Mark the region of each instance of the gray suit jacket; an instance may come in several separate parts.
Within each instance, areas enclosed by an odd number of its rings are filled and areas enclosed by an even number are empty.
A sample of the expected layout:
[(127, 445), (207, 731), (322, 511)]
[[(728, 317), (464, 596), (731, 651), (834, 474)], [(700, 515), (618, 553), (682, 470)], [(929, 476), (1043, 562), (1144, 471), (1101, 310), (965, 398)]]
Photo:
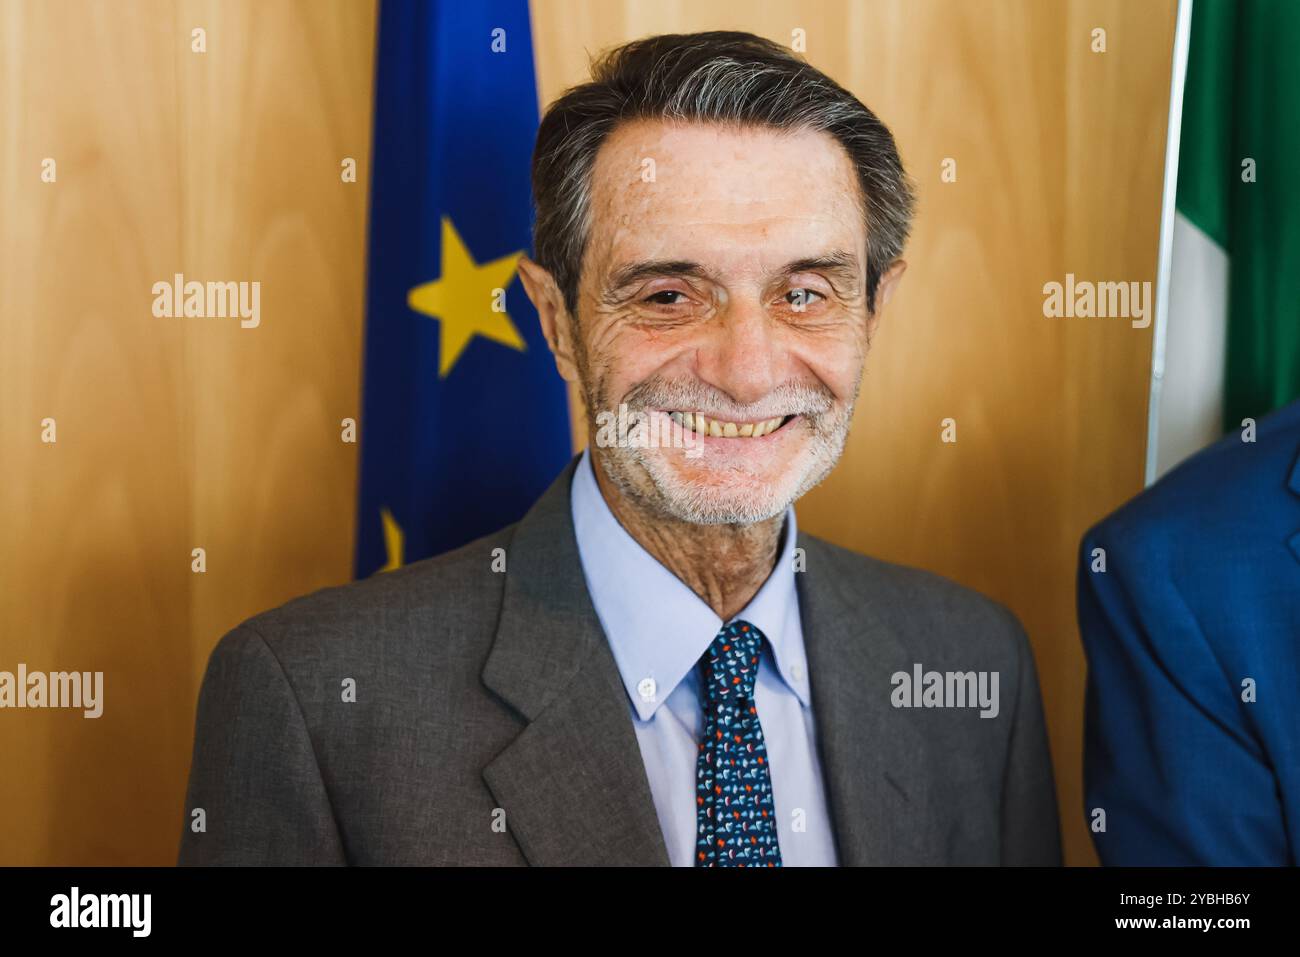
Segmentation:
[[(577, 456), (520, 522), (444, 555), (345, 586), (320, 591), (248, 620), (221, 639), (212, 654), (200, 693), (180, 864), (667, 865), (668, 861), (623, 685), (586, 589), (571, 520), (569, 488)], [(796, 576), (821, 758), (841, 864), (1056, 864), (1060, 858), (1056, 801), (1034, 662), (1025, 634), (1009, 610), (938, 576), (861, 556), (800, 532), (807, 568)], [(939, 671), (998, 671), (1001, 714), (988, 720), (969, 708), (894, 708), (890, 675), (916, 665)], [(492, 571), (493, 550), (504, 549), (506, 572)], [(347, 679), (355, 681), (355, 701), (344, 701)]]

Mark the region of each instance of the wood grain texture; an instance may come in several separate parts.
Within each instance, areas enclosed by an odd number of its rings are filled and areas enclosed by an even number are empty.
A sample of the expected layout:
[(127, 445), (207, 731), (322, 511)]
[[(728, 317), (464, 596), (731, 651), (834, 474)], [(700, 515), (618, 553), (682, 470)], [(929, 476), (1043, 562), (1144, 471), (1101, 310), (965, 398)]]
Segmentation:
[[(241, 619), (305, 591), (349, 579), (357, 449), (340, 441), (340, 419), (358, 414), (374, 22), (373, 2), (113, 2), (8, 0), (0, 5), (0, 280), (0, 454), (7, 478), (0, 486), (0, 669), (104, 671), (105, 711), (99, 720), (57, 710), (0, 713), (0, 864), (163, 864), (175, 862), (198, 684), (215, 640)], [(261, 282), (261, 325), (241, 330), (237, 319), (155, 318), (152, 285), (179, 272), (188, 279)], [(340, 164), (348, 155), (358, 161), (358, 184), (341, 183)], [(40, 421), (57, 419), (57, 444), (40, 443)], [(207, 573), (190, 572), (194, 547), (207, 549)], [(192, 28), (206, 29), (206, 53), (191, 52)], [(57, 182), (40, 181), (45, 157), (57, 161)]]
[[(703, 2), (609, 3), (592, 0), (533, 0), (533, 16), (541, 95), (546, 102), (585, 77), (589, 54), (652, 33), (741, 28), (789, 45), (795, 28), (806, 31), (808, 59), (864, 100), (890, 126), (919, 189), (919, 216), (906, 254), (909, 270), (874, 342), (848, 447), (836, 473), (799, 503), (800, 526), (850, 548), (942, 573), (1004, 602), (1018, 614), (1034, 643), (1052, 741), (1067, 863), (1096, 862), (1082, 814), (1081, 745), (1085, 665), (1075, 620), (1076, 545), (1088, 525), (1141, 489), (1152, 334), (1121, 319), (1044, 319), (1042, 285), (1071, 273), (1090, 281), (1155, 280), (1175, 3), (1090, 0), (771, 2), (737, 5)], [(940, 182), (941, 162), (957, 159), (957, 182)], [(941, 443), (941, 420), (957, 422), (957, 443)], [(1091, 52), (1091, 31), (1107, 30), (1107, 52)], [(575, 394), (575, 444), (586, 442)]]

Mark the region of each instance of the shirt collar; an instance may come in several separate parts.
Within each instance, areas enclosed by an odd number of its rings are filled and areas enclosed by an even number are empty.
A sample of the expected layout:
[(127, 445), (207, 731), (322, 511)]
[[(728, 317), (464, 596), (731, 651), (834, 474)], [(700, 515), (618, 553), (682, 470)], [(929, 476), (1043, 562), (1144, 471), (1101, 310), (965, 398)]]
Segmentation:
[[(618, 522), (597, 485), (590, 450), (585, 450), (572, 478), (571, 503), (575, 534), (587, 587), (633, 706), (641, 720), (649, 720), (697, 662), (726, 623), (686, 585), (657, 560)], [(797, 529), (793, 505), (786, 510), (780, 556), (772, 572), (748, 605), (731, 620), (747, 620), (767, 637), (780, 677), (805, 707), (811, 704), (793, 564)]]

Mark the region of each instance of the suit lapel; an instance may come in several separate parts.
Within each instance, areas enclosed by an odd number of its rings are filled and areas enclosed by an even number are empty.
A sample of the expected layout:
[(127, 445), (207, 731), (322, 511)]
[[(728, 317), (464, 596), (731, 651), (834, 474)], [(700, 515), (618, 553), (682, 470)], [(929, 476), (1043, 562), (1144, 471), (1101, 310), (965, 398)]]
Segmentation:
[[(928, 812), (924, 738), (890, 705), (891, 674), (910, 667), (908, 652), (891, 628), (873, 612), (871, 601), (848, 597), (841, 588), (850, 581), (833, 546), (800, 532), (799, 544), (804, 550), (805, 570), (797, 574), (801, 618), (811, 681), (813, 706), (823, 767), (841, 866), (919, 864), (934, 859), (934, 824)], [(865, 587), (867, 579), (855, 576), (854, 588)]]
[[(529, 722), (522, 732), (483, 769), (483, 779), (505, 812), (507, 826), (530, 865), (665, 865), (669, 862), (620, 676), (586, 589), (572, 525), (569, 485), (579, 457), (575, 457), (517, 526), (508, 550), (506, 578), (496, 637), (482, 674), (484, 684)], [(928, 813), (924, 738), (890, 706), (890, 674), (911, 667), (906, 647), (867, 602), (847, 596), (842, 587), (848, 571), (834, 547), (800, 532), (807, 568), (796, 576), (822, 764), (841, 865), (854, 866), (922, 862), (934, 858), (933, 821)]]
[(570, 512), (570, 483), (579, 457), (575, 457), (517, 526), (507, 551), (504, 593), (495, 640), (482, 675), (484, 683), (529, 722), (521, 734), (484, 769), (482, 777), (505, 812), (506, 825), (531, 865), (665, 865), (669, 863), (622, 682), (590, 599), (583, 576)]

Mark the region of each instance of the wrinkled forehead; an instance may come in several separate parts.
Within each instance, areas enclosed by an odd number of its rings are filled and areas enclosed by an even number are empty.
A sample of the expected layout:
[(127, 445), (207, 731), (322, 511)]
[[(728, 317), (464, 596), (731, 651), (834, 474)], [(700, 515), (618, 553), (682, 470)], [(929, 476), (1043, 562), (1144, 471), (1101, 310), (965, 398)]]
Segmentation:
[(865, 268), (866, 226), (856, 172), (846, 150), (828, 133), (812, 130), (780, 130), (764, 127), (733, 128), (715, 124), (642, 120), (621, 124), (602, 145), (593, 168), (591, 223), (586, 259), (595, 272), (637, 258), (687, 259), (704, 263), (722, 272), (774, 269), (785, 263), (836, 249), (855, 251)]

